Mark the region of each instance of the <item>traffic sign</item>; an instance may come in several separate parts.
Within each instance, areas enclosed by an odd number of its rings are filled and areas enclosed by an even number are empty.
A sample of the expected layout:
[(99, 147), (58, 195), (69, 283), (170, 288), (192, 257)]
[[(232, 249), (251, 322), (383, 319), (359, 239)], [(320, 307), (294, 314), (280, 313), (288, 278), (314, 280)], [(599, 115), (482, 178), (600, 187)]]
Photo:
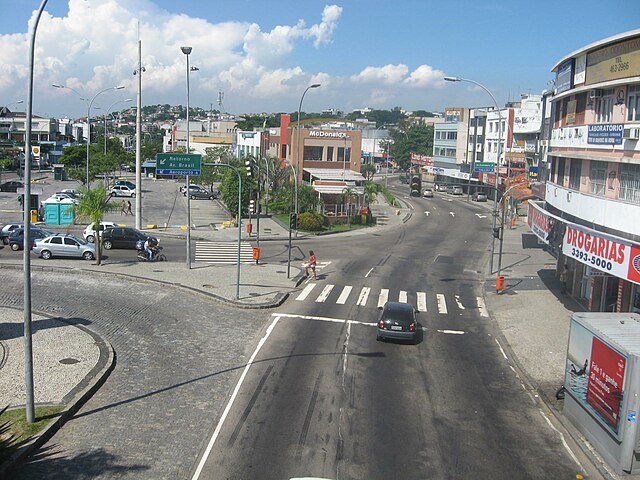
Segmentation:
[(495, 168), (495, 164), (491, 162), (476, 162), (474, 165), (474, 171), (477, 172), (494, 172)]
[(199, 154), (164, 153), (156, 155), (156, 175), (178, 175), (201, 176), (201, 164), (202, 156)]

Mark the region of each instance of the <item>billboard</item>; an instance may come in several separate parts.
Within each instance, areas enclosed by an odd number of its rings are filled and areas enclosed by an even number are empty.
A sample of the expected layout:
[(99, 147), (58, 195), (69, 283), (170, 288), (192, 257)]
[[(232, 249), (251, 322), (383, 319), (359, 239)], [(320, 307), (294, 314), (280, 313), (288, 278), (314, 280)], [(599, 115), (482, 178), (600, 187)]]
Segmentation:
[(621, 145), (623, 140), (623, 134), (624, 124), (590, 124), (588, 127), (587, 144), (606, 145)]
[(587, 55), (586, 75), (586, 84), (591, 84), (603, 82), (611, 80), (637, 76), (640, 71), (640, 38), (635, 38), (630, 40), (611, 45), (595, 51)]
[(603, 341), (582, 325), (572, 318), (570, 328), (570, 333), (567, 357), (565, 368), (565, 388), (568, 393), (615, 435), (619, 434), (621, 406), (624, 398), (625, 376), (627, 357)]
[(574, 60), (575, 59), (571, 58), (561, 64), (558, 68), (556, 72), (556, 89), (555, 93), (558, 94), (573, 88)]

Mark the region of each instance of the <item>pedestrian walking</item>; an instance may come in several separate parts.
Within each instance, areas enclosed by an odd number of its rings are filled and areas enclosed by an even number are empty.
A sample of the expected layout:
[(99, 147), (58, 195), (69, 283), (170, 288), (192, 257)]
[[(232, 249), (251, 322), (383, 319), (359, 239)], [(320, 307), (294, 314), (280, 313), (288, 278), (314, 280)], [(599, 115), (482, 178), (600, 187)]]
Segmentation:
[(40, 222), (44, 221), (45, 213), (45, 209), (43, 204), (41, 201), (38, 211), (38, 219)]
[(310, 268), (313, 273), (313, 279), (317, 281), (316, 268), (316, 257), (312, 249), (309, 252), (309, 258), (308, 262), (305, 267), (305, 277), (308, 277)]
[(121, 203), (121, 215), (125, 215), (127, 214), (127, 210), (126, 201), (123, 199)]
[(561, 283), (561, 293), (566, 295), (567, 291), (567, 283), (569, 279), (569, 273), (570, 275), (569, 269), (567, 264), (564, 264), (560, 272), (559, 279)]
[(127, 209), (126, 213), (133, 216), (132, 207), (131, 201), (127, 201)]

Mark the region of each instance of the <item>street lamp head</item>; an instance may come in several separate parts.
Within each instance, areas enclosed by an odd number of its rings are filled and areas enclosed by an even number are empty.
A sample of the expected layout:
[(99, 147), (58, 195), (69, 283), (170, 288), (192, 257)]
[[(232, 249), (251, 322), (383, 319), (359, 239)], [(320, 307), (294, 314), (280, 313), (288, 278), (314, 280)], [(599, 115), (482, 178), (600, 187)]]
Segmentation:
[(64, 86), (59, 84), (52, 84), (50, 85), (56, 88), (64, 88)]
[(22, 100), (20, 100), (13, 103), (17, 104), (21, 104), (25, 102)]
[(446, 76), (444, 78), (445, 81), (456, 82), (460, 82), (462, 79), (458, 77)]
[(181, 47), (180, 47), (183, 54), (188, 55), (191, 53), (192, 49), (192, 47), (188, 47), (185, 46)]
[(308, 88), (317, 88), (321, 86), (322, 85), (318, 83), (317, 84), (313, 84)]
[(190, 71), (199, 71), (199, 68), (196, 66), (191, 66), (190, 69)]
[(114, 87), (114, 89), (118, 90), (123, 89), (126, 87), (121, 85), (119, 86)]

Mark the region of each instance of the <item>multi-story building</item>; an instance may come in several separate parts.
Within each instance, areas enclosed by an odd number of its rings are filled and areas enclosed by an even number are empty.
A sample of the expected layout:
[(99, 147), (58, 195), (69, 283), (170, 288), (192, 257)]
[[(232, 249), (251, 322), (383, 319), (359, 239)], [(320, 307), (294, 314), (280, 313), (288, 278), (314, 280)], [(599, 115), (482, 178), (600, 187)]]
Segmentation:
[(559, 269), (567, 265), (570, 272), (569, 292), (591, 311), (640, 312), (640, 30), (635, 30), (599, 41), (579, 49), (562, 58), (552, 69), (556, 76), (555, 89), (551, 98), (551, 122), (546, 164), (548, 168), (544, 202), (529, 206), (529, 223), (534, 233), (558, 255)]

